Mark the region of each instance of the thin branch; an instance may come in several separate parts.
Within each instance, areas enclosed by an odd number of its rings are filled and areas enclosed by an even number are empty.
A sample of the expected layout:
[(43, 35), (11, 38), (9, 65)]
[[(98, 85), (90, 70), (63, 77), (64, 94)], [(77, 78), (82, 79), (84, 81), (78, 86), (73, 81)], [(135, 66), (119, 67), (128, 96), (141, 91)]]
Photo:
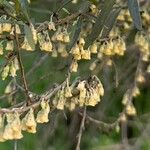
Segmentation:
[(80, 126), (79, 132), (77, 136), (78, 139), (76, 147), (76, 150), (80, 150), (80, 146), (82, 134), (84, 127), (85, 120), (86, 116), (86, 105), (84, 108), (83, 116)]
[(117, 67), (114, 61), (112, 60), (113, 65), (115, 70), (115, 87), (117, 88), (119, 84), (119, 80), (118, 75)]
[(10, 93), (6, 94), (0, 96), (0, 100), (5, 98), (9, 96), (11, 96), (17, 92), (19, 90), (15, 90)]
[(28, 88), (27, 83), (25, 76), (24, 67), (22, 61), (20, 52), (20, 48), (18, 36), (16, 33), (16, 30), (15, 32), (16, 44), (17, 54), (17, 58), (18, 60), (21, 73), (21, 76), (22, 80), (25, 90), (25, 91), (27, 98), (27, 104), (29, 105), (31, 103), (31, 99), (28, 94), (28, 90), (29, 92)]
[(14, 150), (17, 150), (17, 140), (15, 140), (14, 143)]
[[(114, 129), (115, 129), (116, 125), (119, 124), (120, 120), (120, 116), (115, 122), (111, 123), (106, 123), (102, 121), (97, 120), (93, 118), (86, 114), (86, 120), (87, 120), (93, 123), (97, 126), (98, 126), (99, 129), (105, 132), (109, 132)], [(82, 113), (78, 113), (82, 116), (84, 115)]]
[(65, 6), (71, 2), (73, 0), (69, 0), (66, 2), (59, 8), (58, 9), (55, 13), (57, 13), (61, 11), (62, 9), (63, 7), (64, 9), (64, 5)]
[(45, 93), (39, 96), (40, 95), (35, 95), (39, 98), (35, 99), (34, 98), (34, 103), (32, 100), (32, 103), (30, 105), (26, 106), (24, 102), (19, 103), (15, 106), (8, 108), (4, 108), (0, 109), (0, 114), (7, 113), (11, 113), (15, 112), (22, 113), (27, 111), (31, 108), (35, 108), (39, 106), (41, 102), (41, 101), (43, 98), (49, 102), (50, 102), (50, 98), (58, 92), (62, 87), (63, 86), (67, 85), (66, 84), (66, 81), (56, 87), (51, 89)]
[[(77, 18), (77, 17), (81, 15), (81, 13), (79, 12), (72, 14), (71, 15), (66, 17), (62, 19), (60, 19), (57, 21), (55, 23), (56, 26), (61, 25), (67, 23), (68, 23), (73, 20)], [(41, 32), (43, 30), (47, 29), (48, 27), (49, 22), (48, 21), (44, 21), (46, 22), (40, 24), (37, 28), (37, 32)]]

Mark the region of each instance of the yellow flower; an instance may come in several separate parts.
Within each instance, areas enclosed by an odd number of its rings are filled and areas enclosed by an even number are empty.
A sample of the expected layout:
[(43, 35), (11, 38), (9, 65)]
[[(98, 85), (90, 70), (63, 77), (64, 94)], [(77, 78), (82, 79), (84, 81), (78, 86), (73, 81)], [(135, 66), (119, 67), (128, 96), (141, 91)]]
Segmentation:
[(130, 105), (129, 103), (126, 107), (126, 113), (131, 116), (135, 116), (136, 114), (136, 110), (132, 103)]
[(70, 41), (69, 33), (68, 33), (66, 29), (63, 34), (63, 42), (65, 43), (69, 43)]
[(13, 62), (11, 62), (10, 69), (10, 75), (13, 77), (17, 76), (16, 73), (17, 70), (16, 69)]
[(78, 66), (78, 65), (77, 61), (73, 61), (70, 67), (70, 71), (73, 72), (77, 72)]
[(58, 99), (56, 107), (58, 109), (63, 110), (65, 105), (66, 99), (64, 95), (64, 89), (62, 89), (62, 90), (58, 92)]
[(15, 24), (15, 30), (16, 34), (21, 34), (21, 30), (18, 24)]
[(36, 119), (37, 123), (45, 123), (49, 121), (48, 116), (48, 115), (50, 111), (50, 107), (48, 103), (49, 102), (47, 102), (43, 100), (41, 102), (41, 107), (42, 109), (38, 112), (37, 117)]
[(100, 97), (99, 96), (96, 92), (95, 89), (91, 88), (90, 87), (89, 91), (87, 91), (86, 95), (87, 93), (86, 98), (86, 102), (84, 103), (88, 106), (94, 106), (100, 101)]
[(5, 66), (2, 72), (1, 77), (2, 75), (2, 80), (5, 80), (9, 73), (10, 68), (8, 64), (7, 66)]
[(38, 40), (40, 47), (41, 50), (44, 51), (51, 52), (53, 47), (52, 48), (52, 43), (49, 36), (48, 31), (43, 32), (45, 33), (38, 33)]
[(58, 55), (56, 48), (53, 47), (52, 53), (51, 56), (56, 58)]
[(48, 24), (48, 29), (51, 30), (56, 31), (55, 24), (54, 22), (50, 21)]
[(144, 76), (140, 73), (136, 76), (136, 81), (140, 83), (146, 82), (145, 81), (145, 80)]
[(0, 34), (2, 34), (3, 33), (2, 24), (0, 22)]
[(7, 124), (5, 128), (3, 136), (4, 136), (4, 139), (8, 140), (17, 139), (21, 139), (23, 136), (21, 132), (21, 124), (19, 116), (20, 115), (16, 112), (12, 114), (7, 114)]
[(57, 49), (59, 53), (61, 53), (65, 51), (66, 51), (66, 44), (65, 44), (61, 42), (60, 42), (57, 44), (58, 48), (59, 49)]
[(55, 41), (53, 42), (58, 41), (63, 42), (64, 41), (63, 32), (61, 30), (63, 29), (60, 27), (59, 26), (57, 30), (52, 37), (52, 41)]
[(28, 51), (34, 51), (34, 49), (32, 49), (32, 48), (28, 42), (26, 37), (24, 37), (24, 40), (22, 44), (21, 43), (21, 48)]
[(33, 38), (35, 44), (37, 44), (37, 34), (36, 30), (33, 25), (34, 24), (30, 24), (30, 26)]
[(134, 97), (135, 97), (139, 95), (140, 93), (140, 91), (138, 87), (136, 86), (135, 86), (132, 91), (133, 98)]
[(5, 140), (3, 136), (4, 130), (4, 122), (5, 116), (1, 114), (0, 115), (0, 142), (5, 142)]
[(81, 55), (80, 50), (78, 45), (76, 43), (76, 45), (72, 47), (71, 52), (71, 53), (73, 56), (75, 60), (80, 60), (81, 59)]
[(14, 43), (13, 40), (9, 40), (8, 42), (7, 40), (6, 48), (5, 49), (9, 51), (13, 51), (14, 47)]
[(30, 133), (36, 133), (36, 127), (37, 125), (34, 117), (34, 113), (33, 108), (30, 108), (29, 112), (28, 112), (24, 118), (22, 120), (22, 130), (26, 131)]
[(4, 51), (3, 53), (3, 46), (0, 42), (0, 55), (3, 55)]
[(3, 23), (2, 26), (2, 31), (5, 32), (11, 32), (11, 29), (12, 27), (10, 23)]
[(79, 89), (79, 106), (83, 106), (84, 105), (87, 92), (86, 88), (85, 87), (86, 81), (84, 80), (82, 81), (78, 84), (76, 88), (77, 88), (78, 91)]
[(61, 52), (61, 57), (65, 57), (64, 58), (68, 57), (68, 54), (66, 50), (65, 50)]
[(92, 71), (95, 70), (96, 66), (97, 66), (96, 62), (94, 62), (90, 65), (89, 69)]
[(83, 59), (90, 60), (91, 58), (91, 52), (88, 50), (83, 50), (82, 48), (81, 53), (82, 60)]
[(98, 46), (97, 48), (97, 43), (93, 43), (90, 47), (90, 52), (94, 54), (98, 53), (97, 52)]
[(72, 91), (71, 87), (67, 86), (65, 89), (65, 97), (67, 98), (72, 97)]

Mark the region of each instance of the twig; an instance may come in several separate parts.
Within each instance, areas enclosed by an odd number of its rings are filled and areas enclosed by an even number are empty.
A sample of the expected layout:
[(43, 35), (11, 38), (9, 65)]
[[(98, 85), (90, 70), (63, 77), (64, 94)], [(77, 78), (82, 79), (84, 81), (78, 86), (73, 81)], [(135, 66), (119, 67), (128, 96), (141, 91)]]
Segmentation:
[(142, 143), (143, 145), (144, 140), (149, 139), (150, 135), (150, 119), (147, 124), (142, 133), (136, 141), (134, 145), (133, 146), (133, 150), (140, 150)]
[[(87, 120), (93, 123), (98, 126), (99, 129), (103, 131), (108, 132), (114, 129), (116, 126), (120, 121), (120, 117), (113, 123), (106, 123), (102, 121), (97, 120), (93, 118), (86, 114), (86, 120)], [(82, 116), (84, 115), (82, 113), (78, 113)]]
[(78, 135), (77, 134), (78, 142), (77, 140), (76, 150), (80, 150), (80, 146), (82, 134), (84, 127), (85, 120), (86, 116), (86, 105), (84, 108), (83, 116), (80, 127)]
[(112, 60), (113, 65), (115, 70), (115, 87), (117, 88), (119, 84), (118, 73), (116, 65), (114, 61)]
[(14, 143), (14, 150), (17, 150), (17, 140), (15, 140)]
[(124, 148), (127, 148), (128, 144), (128, 139), (127, 126), (127, 122), (125, 121), (121, 121), (121, 133), (122, 143)]
[(5, 98), (9, 96), (11, 96), (17, 92), (19, 90), (15, 90), (10, 93), (6, 94), (0, 96), (0, 100)]
[(59, 8), (58, 9), (55, 13), (56, 13), (60, 12), (62, 8), (71, 2), (73, 0), (69, 0), (66, 2)]
[[(68, 23), (73, 20), (77, 18), (77, 17), (81, 15), (81, 13), (79, 12), (72, 14), (71, 15), (66, 17), (67, 18), (60, 19), (57, 21), (55, 23), (56, 26), (61, 25), (67, 23)], [(44, 30), (48, 28), (48, 23), (50, 22), (46, 21), (45, 22), (40, 24), (37, 28), (37, 32), (42, 32), (40, 31)]]
[(25, 91), (27, 98), (27, 105), (28, 105), (32, 102), (31, 99), (28, 94), (28, 90), (27, 81), (26, 81), (24, 69), (22, 61), (20, 52), (20, 48), (18, 36), (16, 33), (16, 30), (15, 32), (16, 44), (17, 54), (17, 58), (18, 60), (21, 73), (21, 76), (25, 90)]
[(7, 113), (11, 113), (15, 112), (22, 113), (27, 111), (31, 108), (35, 108), (39, 106), (41, 102), (41, 101), (43, 98), (49, 102), (51, 97), (62, 88), (62, 85), (63, 87), (66, 83), (66, 81), (64, 82), (58, 86), (54, 88), (51, 89), (45, 93), (40, 96), (37, 95), (38, 99), (37, 99), (29, 105), (28, 106), (24, 105), (26, 103), (22, 102), (18, 104), (14, 107), (15, 106), (8, 108), (4, 108), (0, 109), (0, 114)]

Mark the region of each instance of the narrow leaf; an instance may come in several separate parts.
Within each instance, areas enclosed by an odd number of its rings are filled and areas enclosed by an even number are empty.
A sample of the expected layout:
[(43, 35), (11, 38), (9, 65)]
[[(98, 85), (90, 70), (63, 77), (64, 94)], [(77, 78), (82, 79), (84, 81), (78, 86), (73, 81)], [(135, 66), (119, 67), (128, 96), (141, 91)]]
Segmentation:
[(72, 33), (70, 41), (71, 41), (71, 42), (68, 49), (71, 49), (77, 41), (79, 37), (81, 30), (82, 23), (82, 19), (80, 18), (79, 18), (74, 26), (73, 26), (72, 30), (71, 34)]
[(15, 5), (15, 8), (17, 15), (19, 14), (21, 10), (21, 6), (19, 2), (19, 0), (13, 0)]
[(23, 14), (25, 18), (28, 22), (30, 22), (29, 19), (30, 21), (28, 6), (29, 8), (28, 4), (29, 5), (27, 1), (28, 0), (19, 0), (21, 7), (21, 11)]
[(85, 47), (86, 48), (88, 48), (96, 39), (101, 33), (107, 19), (107, 18), (109, 15), (111, 11), (114, 4), (115, 4), (115, 0), (105, 0), (103, 7), (101, 12), (97, 18), (97, 19), (93, 27), (91, 34), (87, 36)]
[(108, 17), (104, 26), (101, 38), (105, 38), (109, 33), (113, 27), (114, 23), (115, 25), (116, 19), (118, 16), (121, 9), (113, 9)]
[(86, 12), (88, 10), (91, 3), (88, 1), (82, 1), (78, 7), (78, 11), (82, 13)]
[(30, 46), (33, 50), (35, 49), (35, 45), (32, 33), (31, 29), (28, 25), (24, 25), (24, 27), (25, 37), (26, 37), (28, 42)]
[(134, 22), (135, 27), (139, 30), (142, 30), (141, 15), (140, 17), (139, 5), (137, 0), (128, 0), (128, 7), (132, 18)]

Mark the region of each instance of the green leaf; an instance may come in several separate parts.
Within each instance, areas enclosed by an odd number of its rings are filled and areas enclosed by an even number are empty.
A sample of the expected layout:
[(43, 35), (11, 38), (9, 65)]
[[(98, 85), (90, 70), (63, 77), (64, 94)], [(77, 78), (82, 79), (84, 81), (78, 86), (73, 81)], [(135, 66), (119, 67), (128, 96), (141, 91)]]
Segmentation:
[(111, 11), (114, 4), (115, 4), (115, 0), (105, 0), (101, 13), (99, 14), (95, 23), (92, 30), (91, 34), (88, 35), (86, 39), (86, 41), (85, 48), (87, 49), (96, 39), (101, 33), (108, 17)]
[(30, 20), (29, 14), (29, 10), (28, 7), (29, 9), (29, 5), (27, 1), (28, 0), (19, 0), (21, 5), (21, 10), (28, 21)]
[(101, 38), (105, 38), (109, 33), (113, 27), (114, 23), (115, 25), (116, 19), (117, 18), (119, 14), (121, 9), (119, 8), (117, 9), (113, 9), (108, 17), (104, 26)]
[(2, 6), (4, 7), (5, 11), (7, 11), (8, 14), (14, 14), (15, 13), (15, 9), (14, 9), (13, 5), (12, 5), (7, 1), (3, 1)]
[(135, 27), (139, 30), (142, 30), (141, 15), (140, 17), (139, 5), (137, 0), (128, 0), (128, 7), (132, 18), (134, 22)]
[(0, 6), (2, 6), (3, 5), (5, 0), (0, 0)]
[(21, 6), (19, 0), (13, 0), (15, 5), (15, 8), (17, 15), (19, 14), (21, 10)]
[(30, 46), (33, 50), (35, 49), (35, 45), (32, 33), (31, 28), (27, 25), (25, 23), (24, 27), (25, 37), (26, 37), (28, 42)]
[(128, 36), (126, 38), (126, 42), (128, 46), (134, 43), (135, 38), (136, 34), (138, 31), (136, 28), (132, 28), (134, 29), (130, 29), (132, 30), (130, 31)]
[(78, 11), (82, 13), (84, 13), (88, 10), (91, 3), (88, 1), (82, 1), (78, 7)]
[(82, 23), (82, 19), (80, 18), (78, 18), (77, 22), (75, 24), (72, 28), (71, 34), (72, 32), (71, 37), (70, 42), (71, 40), (71, 42), (68, 49), (70, 50), (74, 45), (77, 41), (79, 37), (81, 30)]

